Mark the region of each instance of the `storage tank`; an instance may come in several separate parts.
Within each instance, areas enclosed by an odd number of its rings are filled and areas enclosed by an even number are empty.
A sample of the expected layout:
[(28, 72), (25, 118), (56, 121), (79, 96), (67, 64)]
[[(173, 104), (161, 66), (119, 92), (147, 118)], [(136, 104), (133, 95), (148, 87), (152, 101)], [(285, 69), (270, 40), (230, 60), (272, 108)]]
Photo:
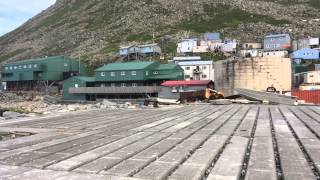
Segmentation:
[(244, 58), (238, 59), (234, 58), (226, 60), (218, 61), (215, 64), (215, 84), (216, 90), (223, 92), (227, 96), (235, 95), (234, 89), (241, 88), (259, 91), (266, 91), (267, 88), (271, 86), (275, 87), (279, 91), (291, 91), (292, 72), (291, 63), (291, 59), (287, 58), (275, 58), (257, 57), (255, 58)]

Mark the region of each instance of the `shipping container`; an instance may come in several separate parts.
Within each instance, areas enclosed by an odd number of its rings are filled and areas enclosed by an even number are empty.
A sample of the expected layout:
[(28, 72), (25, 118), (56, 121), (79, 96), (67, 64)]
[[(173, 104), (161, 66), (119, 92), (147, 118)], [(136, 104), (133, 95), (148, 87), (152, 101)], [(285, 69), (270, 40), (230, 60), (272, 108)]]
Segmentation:
[(312, 90), (310, 91), (292, 91), (292, 96), (297, 97), (298, 100), (303, 100), (307, 103), (320, 104), (320, 90)]

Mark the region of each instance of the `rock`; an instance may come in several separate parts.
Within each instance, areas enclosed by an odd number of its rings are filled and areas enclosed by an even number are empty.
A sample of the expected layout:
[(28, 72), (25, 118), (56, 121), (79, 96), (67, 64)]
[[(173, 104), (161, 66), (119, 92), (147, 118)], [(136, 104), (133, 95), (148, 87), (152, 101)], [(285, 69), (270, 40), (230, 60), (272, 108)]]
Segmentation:
[(8, 111), (7, 111), (3, 113), (3, 117), (6, 119), (14, 119), (18, 118), (25, 117), (25, 115), (20, 113)]
[(216, 100), (212, 100), (209, 102), (213, 105), (228, 105), (232, 104), (231, 100), (227, 99), (220, 99)]

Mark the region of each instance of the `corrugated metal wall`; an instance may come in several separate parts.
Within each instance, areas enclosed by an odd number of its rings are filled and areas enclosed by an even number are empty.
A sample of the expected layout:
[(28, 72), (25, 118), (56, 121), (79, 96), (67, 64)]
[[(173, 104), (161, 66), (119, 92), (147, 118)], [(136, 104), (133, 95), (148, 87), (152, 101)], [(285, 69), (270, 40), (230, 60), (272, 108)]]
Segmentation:
[(320, 90), (314, 90), (310, 91), (292, 91), (292, 96), (294, 96), (298, 98), (298, 100), (304, 100), (308, 103), (320, 104)]

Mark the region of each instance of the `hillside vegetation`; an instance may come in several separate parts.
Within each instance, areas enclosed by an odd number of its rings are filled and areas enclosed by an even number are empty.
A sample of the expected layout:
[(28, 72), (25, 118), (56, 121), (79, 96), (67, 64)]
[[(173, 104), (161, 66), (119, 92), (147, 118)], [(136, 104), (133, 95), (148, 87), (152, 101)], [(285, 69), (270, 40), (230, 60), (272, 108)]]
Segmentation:
[(191, 36), (195, 36), (208, 31), (219, 31), (226, 37), (234, 38), (245, 41), (260, 41), (263, 36), (268, 33), (287, 32), (297, 37), (320, 35), (320, 29), (319, 0), (174, 0), (89, 0), (57, 0), (56, 4), (34, 17), (17, 29), (5, 35), (0, 38), (0, 61), (13, 61), (27, 58), (57, 55), (69, 55), (73, 57), (80, 57), (90, 64), (94, 65), (117, 60), (116, 54), (120, 45), (135, 43), (145, 43), (156, 41), (162, 46), (168, 55), (174, 54), (176, 42), (180, 39)]

